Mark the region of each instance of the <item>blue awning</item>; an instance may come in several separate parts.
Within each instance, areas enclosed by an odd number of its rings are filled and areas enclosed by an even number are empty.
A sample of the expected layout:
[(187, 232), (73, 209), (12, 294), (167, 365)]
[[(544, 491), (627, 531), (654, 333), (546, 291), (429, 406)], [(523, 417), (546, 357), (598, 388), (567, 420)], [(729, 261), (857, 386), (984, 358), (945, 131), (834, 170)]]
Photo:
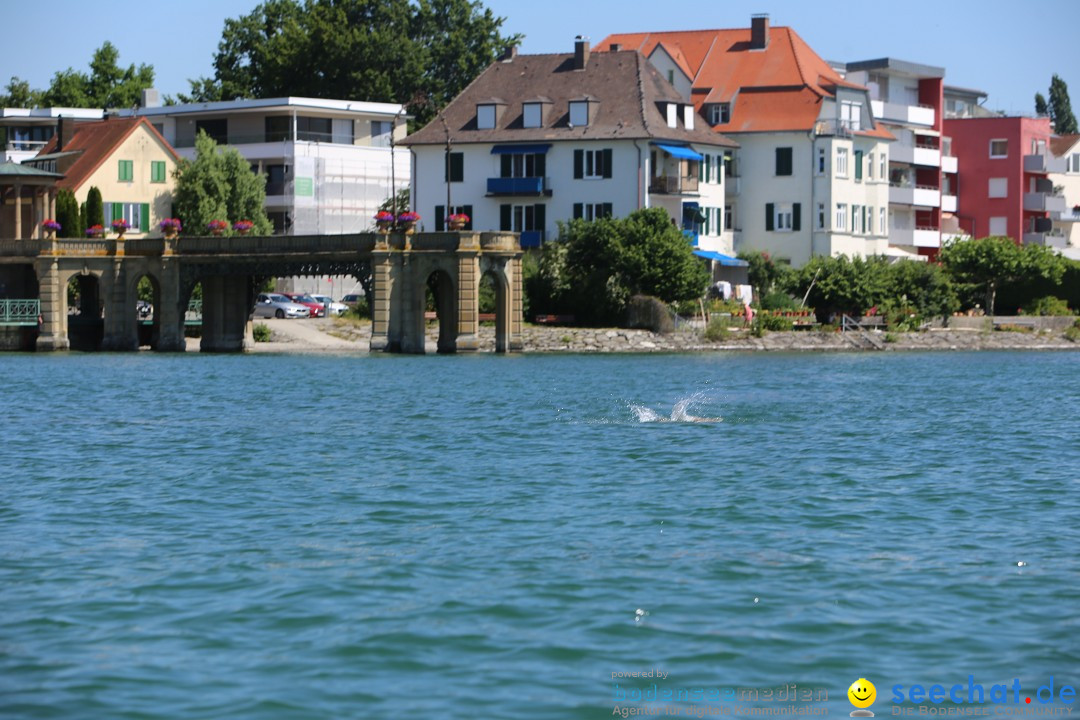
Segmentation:
[(552, 144), (528, 144), (524, 145), (499, 145), (492, 147), (491, 154), (510, 154), (514, 155), (527, 154), (546, 154), (550, 148)]
[(694, 250), (693, 254), (700, 257), (716, 261), (722, 265), (736, 267), (748, 267), (748, 262), (722, 254), (717, 252), (704, 250)]
[(657, 147), (663, 150), (674, 157), (682, 159), (695, 160), (701, 160), (703, 156), (688, 147), (673, 145), (658, 143), (652, 143)]

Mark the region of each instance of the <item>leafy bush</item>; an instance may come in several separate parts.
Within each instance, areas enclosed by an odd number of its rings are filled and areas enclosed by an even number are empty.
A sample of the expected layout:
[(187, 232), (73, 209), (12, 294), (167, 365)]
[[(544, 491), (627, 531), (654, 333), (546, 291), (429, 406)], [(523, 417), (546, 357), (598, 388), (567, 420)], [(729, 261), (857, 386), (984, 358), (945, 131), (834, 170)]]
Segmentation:
[(759, 319), (755, 319), (755, 324), (760, 323), (763, 329), (770, 331), (789, 331), (793, 329), (794, 325), (793, 321), (789, 318), (781, 316), (766, 314), (762, 314)]
[(761, 308), (767, 310), (793, 310), (797, 308), (797, 303), (791, 296), (786, 293), (778, 291), (774, 291), (762, 297), (760, 304)]
[(271, 331), (268, 325), (261, 323), (253, 325), (253, 334), (255, 342), (269, 342), (271, 338)]
[(726, 318), (712, 318), (705, 330), (704, 335), (705, 340), (711, 342), (720, 342), (726, 340), (731, 336)]
[(1080, 320), (1077, 320), (1074, 324), (1065, 330), (1064, 337), (1074, 343), (1080, 343)]
[(1066, 301), (1053, 296), (1048, 296), (1037, 299), (1034, 303), (1029, 314), (1043, 316), (1060, 316), (1073, 314)]

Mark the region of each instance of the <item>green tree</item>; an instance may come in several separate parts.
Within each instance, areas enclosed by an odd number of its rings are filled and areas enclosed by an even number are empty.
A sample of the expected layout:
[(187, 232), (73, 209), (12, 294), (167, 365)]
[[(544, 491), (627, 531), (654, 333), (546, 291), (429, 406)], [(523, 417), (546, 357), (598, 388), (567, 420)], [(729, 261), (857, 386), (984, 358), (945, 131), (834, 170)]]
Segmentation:
[(119, 51), (107, 40), (94, 54), (89, 65), (89, 74), (70, 68), (55, 73), (48, 89), (43, 93), (42, 102), (47, 105), (65, 107), (123, 108), (135, 106), (141, 101), (141, 91), (154, 85), (154, 71), (151, 65), (142, 64), (138, 66), (131, 64), (125, 69), (118, 65)]
[(61, 189), (58, 193), (56, 201), (57, 215), (56, 219), (62, 226), (57, 236), (65, 238), (72, 238), (83, 237), (86, 228), (81, 227), (79, 205), (73, 193), (66, 189)]
[(1049, 90), (1049, 109), (1055, 133), (1061, 135), (1078, 133), (1077, 121), (1072, 110), (1066, 82), (1054, 73)]
[(994, 315), (996, 295), (999, 289), (1006, 284), (1024, 283), (1033, 284), (1039, 281), (1059, 283), (1065, 271), (1065, 260), (1048, 247), (1037, 245), (1017, 245), (1009, 237), (993, 236), (975, 240), (951, 242), (942, 247), (940, 258), (950, 276), (963, 287), (984, 292), (986, 314)]
[(265, 177), (252, 172), (249, 164), (235, 148), (218, 148), (217, 143), (204, 132), (200, 132), (195, 141), (196, 156), (193, 160), (182, 160), (175, 173), (176, 183), (173, 195), (174, 210), (182, 225), (193, 233), (204, 232), (210, 220), (226, 220), (233, 222), (243, 219), (253, 221), (252, 234), (264, 235), (272, 233), (272, 226), (265, 212)]
[(959, 301), (950, 278), (940, 265), (933, 263), (908, 260), (901, 260), (888, 266), (885, 279), (883, 303), (894, 303), (901, 307), (914, 307), (922, 318), (949, 316), (959, 308)]
[(1043, 116), (1048, 117), (1050, 114), (1050, 110), (1047, 101), (1041, 92), (1035, 92), (1035, 112), (1037, 116)]
[(887, 297), (888, 273), (888, 261), (883, 257), (857, 258), (851, 259), (843, 255), (835, 257), (815, 256), (804, 266), (786, 277), (785, 282), (787, 290), (800, 298), (806, 295), (808, 304), (815, 309), (819, 321), (825, 322), (834, 314), (841, 313), (860, 315)]
[(773, 262), (769, 253), (757, 251), (743, 251), (738, 254), (738, 258), (749, 263), (748, 272), (749, 282), (753, 289), (754, 297), (762, 300), (782, 284), (782, 279), (789, 270), (788, 266), (780, 266)]
[(86, 220), (85, 227), (88, 228), (94, 225), (98, 225), (105, 226), (104, 209), (102, 197), (100, 190), (95, 186), (91, 186), (88, 191), (86, 203)]
[(423, 124), (479, 74), (505, 46), (521, 40), (498, 33), (503, 21), (474, 0), (307, 0), (266, 0), (246, 16), (226, 20), (214, 62), (214, 77), (191, 80), (191, 95), (181, 99), (195, 101), (297, 95), (346, 98), (405, 103), (422, 94), (429, 102), (417, 107), (417, 122)]
[(42, 105), (42, 91), (31, 89), (28, 81), (22, 80), (16, 76), (12, 76), (6, 87), (7, 93), (0, 96), (0, 107), (21, 108), (33, 108)]
[(653, 296), (669, 303), (698, 299), (703, 295), (711, 277), (705, 263), (694, 256), (685, 236), (672, 222), (666, 211), (661, 208), (637, 210), (618, 222), (621, 226), (622, 250), (619, 270), (631, 293)]

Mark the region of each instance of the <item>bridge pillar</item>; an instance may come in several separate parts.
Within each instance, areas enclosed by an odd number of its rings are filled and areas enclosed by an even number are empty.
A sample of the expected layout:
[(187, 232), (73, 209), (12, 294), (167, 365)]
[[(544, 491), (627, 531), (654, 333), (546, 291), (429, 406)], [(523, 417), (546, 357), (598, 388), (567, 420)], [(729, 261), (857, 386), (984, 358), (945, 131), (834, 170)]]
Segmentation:
[(250, 347), (249, 338), (253, 336), (250, 318), (252, 310), (251, 278), (246, 276), (209, 276), (202, 279), (203, 305), (201, 352), (242, 352)]
[(505, 351), (512, 352), (520, 352), (524, 349), (523, 335), (523, 293), (522, 260), (520, 254), (516, 257), (509, 258), (506, 263), (509, 273), (509, 287), (510, 293), (509, 304), (510, 308), (509, 333), (506, 339), (506, 346)]
[(136, 304), (133, 298), (129, 302), (127, 282), (127, 267), (123, 255), (118, 254), (114, 256), (109, 279), (110, 283), (104, 315), (104, 333), (102, 341), (102, 349), (116, 351), (138, 351)]
[(67, 311), (66, 283), (62, 283), (57, 258), (54, 256), (46, 256), (39, 260), (36, 268), (38, 277), (41, 319), (38, 337), (36, 341), (36, 350), (43, 351), (68, 350), (70, 346), (66, 325)]
[(160, 307), (154, 307), (154, 314), (160, 312), (159, 335), (156, 351), (165, 352), (183, 352), (186, 348), (186, 340), (184, 334), (184, 324), (188, 298), (180, 298), (181, 286), (178, 262), (171, 256), (161, 257), (159, 279)]
[(393, 310), (393, 303), (400, 305), (399, 290), (400, 263), (401, 257), (392, 255), (384, 241), (373, 250), (371, 263), (373, 279), (372, 332), (369, 348), (372, 351), (401, 352), (400, 311)]
[(479, 308), (478, 304), (479, 278), (479, 247), (474, 242), (464, 247), (459, 247), (457, 259), (457, 327), (455, 348), (457, 352), (476, 352), (479, 348)]

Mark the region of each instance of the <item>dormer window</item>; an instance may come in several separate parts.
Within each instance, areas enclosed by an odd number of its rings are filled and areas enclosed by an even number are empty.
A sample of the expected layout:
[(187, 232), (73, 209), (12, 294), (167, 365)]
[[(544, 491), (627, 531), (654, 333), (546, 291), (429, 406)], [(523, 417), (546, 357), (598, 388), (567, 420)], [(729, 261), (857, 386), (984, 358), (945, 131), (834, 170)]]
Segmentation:
[(695, 110), (692, 104), (683, 106), (684, 122), (684, 126), (686, 130), (694, 130), (694, 120)]
[(666, 107), (666, 120), (668, 128), (675, 128), (677, 125), (677, 113), (678, 105), (675, 103), (668, 103)]
[(536, 102), (529, 102), (523, 104), (523, 126), (526, 128), (538, 128), (543, 126), (543, 107), (542, 103)]
[(708, 112), (709, 122), (712, 125), (725, 124), (730, 122), (730, 103), (717, 103), (709, 106)]
[(496, 106), (493, 104), (482, 104), (477, 106), (477, 129), (482, 130), (487, 130), (494, 129), (496, 124)]
[(569, 104), (569, 121), (571, 126), (578, 127), (583, 127), (589, 124), (588, 101), (571, 101)]

